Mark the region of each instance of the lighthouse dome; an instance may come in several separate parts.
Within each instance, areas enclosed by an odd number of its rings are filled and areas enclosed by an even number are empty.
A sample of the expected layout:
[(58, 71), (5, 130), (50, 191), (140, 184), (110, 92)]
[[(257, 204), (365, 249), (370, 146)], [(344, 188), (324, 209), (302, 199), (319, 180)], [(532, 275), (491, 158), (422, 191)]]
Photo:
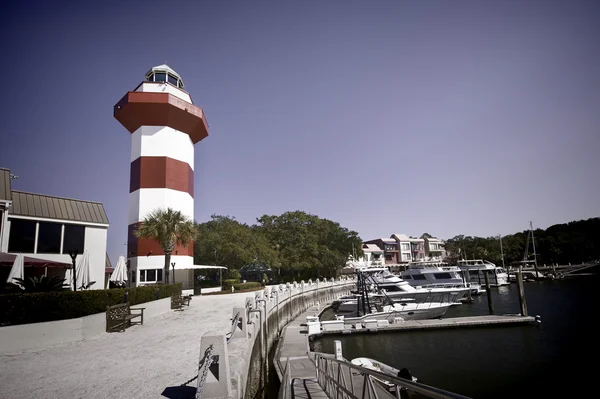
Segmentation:
[(155, 82), (163, 82), (171, 84), (183, 90), (184, 84), (182, 79), (178, 73), (167, 65), (163, 64), (154, 67), (149, 70), (145, 75), (146, 81)]

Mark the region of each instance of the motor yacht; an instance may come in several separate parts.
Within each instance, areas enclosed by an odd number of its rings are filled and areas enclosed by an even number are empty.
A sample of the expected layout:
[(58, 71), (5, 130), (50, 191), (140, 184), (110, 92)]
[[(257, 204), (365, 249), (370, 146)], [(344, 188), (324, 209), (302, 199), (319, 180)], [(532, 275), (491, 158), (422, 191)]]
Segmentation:
[(488, 275), (490, 286), (497, 286), (508, 285), (510, 284), (507, 272), (502, 267), (497, 267), (494, 263), (480, 259), (475, 259), (471, 260), (461, 260), (457, 261), (458, 267), (461, 271), (467, 271), (469, 282), (485, 285), (485, 273), (488, 273)]

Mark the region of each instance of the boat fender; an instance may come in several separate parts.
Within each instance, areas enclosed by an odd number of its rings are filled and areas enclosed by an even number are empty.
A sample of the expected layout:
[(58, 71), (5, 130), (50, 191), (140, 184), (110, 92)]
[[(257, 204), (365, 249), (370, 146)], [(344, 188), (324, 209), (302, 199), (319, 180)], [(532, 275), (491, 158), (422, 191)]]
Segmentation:
[(539, 324), (543, 323), (542, 322), (541, 317), (540, 315), (536, 315), (535, 318), (535, 322)]

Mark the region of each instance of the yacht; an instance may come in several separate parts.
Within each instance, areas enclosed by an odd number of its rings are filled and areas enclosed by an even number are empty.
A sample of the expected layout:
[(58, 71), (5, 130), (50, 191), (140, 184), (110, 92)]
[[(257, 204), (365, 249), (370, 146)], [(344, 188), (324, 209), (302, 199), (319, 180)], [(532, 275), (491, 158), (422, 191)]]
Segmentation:
[(497, 286), (508, 285), (510, 284), (507, 272), (502, 267), (497, 267), (494, 263), (480, 259), (475, 259), (471, 260), (461, 260), (457, 261), (459, 269), (468, 273), (469, 282), (485, 285), (485, 274), (487, 271), (489, 278), (489, 282), (491, 286)]
[(421, 286), (429, 284), (442, 284), (446, 283), (455, 284), (460, 284), (464, 282), (461, 276), (461, 270), (456, 266), (451, 266), (446, 263), (433, 261), (421, 261), (417, 262), (413, 262), (408, 264), (407, 270), (401, 272), (399, 276), (413, 286)]
[(375, 292), (382, 293), (394, 301), (407, 300), (413, 300), (417, 302), (447, 302), (456, 303), (466, 297), (470, 288), (462, 284), (453, 284), (438, 286), (423, 287), (419, 286), (415, 287), (410, 284), (398, 276), (390, 272), (388, 268), (384, 267), (368, 267), (357, 269), (358, 281), (363, 283), (370, 291)]
[[(405, 271), (400, 272), (400, 277), (413, 286), (419, 286), (423, 288), (458, 287), (462, 287), (466, 284), (461, 275), (461, 269), (457, 266), (452, 266), (447, 263), (438, 261), (420, 261), (410, 263)], [(467, 284), (471, 289), (471, 295), (478, 295), (485, 291), (481, 288), (480, 284), (473, 282), (468, 282)]]

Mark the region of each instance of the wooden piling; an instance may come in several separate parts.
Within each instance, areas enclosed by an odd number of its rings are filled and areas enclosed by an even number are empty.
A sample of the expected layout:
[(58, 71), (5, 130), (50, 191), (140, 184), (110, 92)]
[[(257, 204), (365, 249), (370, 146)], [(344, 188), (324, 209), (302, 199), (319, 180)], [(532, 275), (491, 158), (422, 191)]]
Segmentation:
[(524, 288), (522, 273), (522, 268), (520, 265), (517, 272), (517, 277), (518, 293), (521, 311), (521, 315), (524, 316), (528, 316), (527, 308), (526, 303)]
[(487, 300), (489, 309), (490, 315), (494, 315), (494, 310), (492, 300), (490, 285), (488, 273), (488, 270), (484, 270), (485, 283)]
[(471, 289), (471, 285), (468, 278), (468, 271), (464, 270), (463, 269), (462, 273), (464, 284), (469, 288), (467, 296), (468, 300), (470, 303), (473, 302)]

